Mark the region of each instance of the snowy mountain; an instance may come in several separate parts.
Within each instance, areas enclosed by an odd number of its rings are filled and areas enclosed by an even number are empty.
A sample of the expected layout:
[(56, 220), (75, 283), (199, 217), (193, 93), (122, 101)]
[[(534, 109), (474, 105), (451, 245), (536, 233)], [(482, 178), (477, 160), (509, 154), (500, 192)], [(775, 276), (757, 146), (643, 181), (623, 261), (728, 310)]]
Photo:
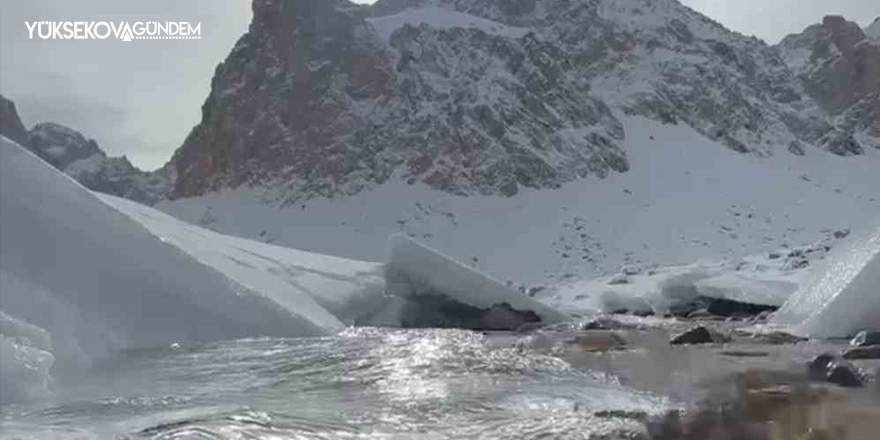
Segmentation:
[[(839, 16), (826, 16), (821, 23), (809, 27), (802, 33), (788, 36), (781, 41), (778, 47), (788, 65), (802, 82), (806, 90), (834, 120), (834, 124), (844, 133), (852, 133), (856, 142), (867, 148), (880, 148), (880, 59), (880, 41), (868, 37), (868, 32), (876, 32), (870, 27), (864, 31), (855, 22), (849, 22)], [(855, 151), (856, 146), (853, 142), (851, 150)], [(876, 21), (873, 27), (880, 29)]]
[(216, 190), (245, 187), (284, 188), (275, 194), (278, 203), (291, 204), (316, 197), (348, 196), (390, 182), (421, 182), (435, 189), (459, 195), (514, 195), (525, 188), (546, 189), (589, 176), (605, 177), (630, 171), (631, 162), (620, 146), (627, 135), (618, 115), (641, 115), (670, 124), (682, 123), (736, 151), (763, 156), (792, 152), (801, 156), (815, 147), (843, 155), (860, 154), (864, 149), (849, 133), (836, 128), (788, 67), (777, 49), (730, 31), (674, 0), (546, 0), (524, 1), (383, 0), (370, 7), (339, 0), (255, 0), (252, 26), (217, 68), (210, 93), (203, 106), (202, 119), (170, 162), (179, 177), (171, 194), (175, 198), (198, 196)]
[(554, 190), (525, 189), (511, 197), (474, 195), (467, 198), (432, 189), (428, 184), (393, 181), (346, 198), (318, 198), (285, 208), (272, 203), (285, 194), (285, 188), (242, 188), (160, 203), (155, 207), (178, 218), (224, 233), (305, 250), (371, 261), (384, 259), (381, 251), (389, 234), (402, 232), (502, 280), (533, 285), (617, 273), (622, 266), (633, 265), (646, 269), (659, 265), (689, 264), (702, 259), (735, 261), (746, 256), (814, 243), (829, 230), (853, 228), (880, 217), (880, 199), (875, 188), (880, 187), (880, 154), (874, 149), (859, 157), (842, 157), (818, 151), (799, 158), (784, 154), (767, 157), (740, 154), (706, 138), (685, 124), (672, 125), (637, 116), (620, 116), (628, 137), (620, 144), (632, 166), (631, 172), (571, 181)]
[(0, 133), (26, 147), (53, 166), (69, 175), (89, 189), (130, 199), (142, 203), (151, 205), (166, 197), (170, 187), (171, 177), (166, 167), (154, 172), (144, 172), (132, 165), (126, 157), (108, 157), (93, 139), (88, 139), (81, 133), (63, 125), (50, 122), (36, 124), (30, 131), (26, 131), (12, 102), (0, 95)]

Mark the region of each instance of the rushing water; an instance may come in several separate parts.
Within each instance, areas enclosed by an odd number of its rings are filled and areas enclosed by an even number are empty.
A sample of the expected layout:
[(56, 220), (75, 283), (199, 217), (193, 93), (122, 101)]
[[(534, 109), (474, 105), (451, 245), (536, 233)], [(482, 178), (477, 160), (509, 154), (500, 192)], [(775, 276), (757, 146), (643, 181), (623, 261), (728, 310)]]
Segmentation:
[(660, 412), (671, 405), (667, 399), (621, 386), (614, 376), (573, 365), (565, 356), (519, 347), (510, 336), (490, 336), (461, 330), (398, 330), (359, 328), (328, 338), (236, 340), (191, 347), (177, 347), (128, 353), (71, 384), (61, 385), (52, 397), (30, 405), (6, 406), (0, 415), (0, 437), (30, 439), (330, 439), (361, 438), (478, 439), (533, 438), (586, 439), (634, 428), (631, 420), (597, 417), (596, 411), (613, 410)]

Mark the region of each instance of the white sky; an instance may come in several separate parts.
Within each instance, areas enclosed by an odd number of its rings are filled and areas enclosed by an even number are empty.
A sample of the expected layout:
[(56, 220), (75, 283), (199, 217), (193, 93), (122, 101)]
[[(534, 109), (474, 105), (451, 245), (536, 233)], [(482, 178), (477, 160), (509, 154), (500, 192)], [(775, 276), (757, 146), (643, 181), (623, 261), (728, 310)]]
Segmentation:
[[(224, 59), (239, 36), (246, 31), (251, 17), (249, 0), (0, 0), (0, 92), (15, 102), (27, 127), (42, 121), (54, 121), (68, 125), (95, 139), (111, 155), (125, 154), (137, 165), (146, 169), (157, 168), (166, 162), (200, 118), (200, 107), (208, 93), (215, 66)], [(840, 14), (865, 26), (880, 14), (880, 0), (682, 0), (688, 5), (736, 31), (774, 43), (788, 33), (799, 32), (828, 14)], [(24, 23), (38, 20), (61, 21), (178, 21), (201, 22), (202, 40), (137, 41), (128, 43), (116, 41), (30, 40)]]

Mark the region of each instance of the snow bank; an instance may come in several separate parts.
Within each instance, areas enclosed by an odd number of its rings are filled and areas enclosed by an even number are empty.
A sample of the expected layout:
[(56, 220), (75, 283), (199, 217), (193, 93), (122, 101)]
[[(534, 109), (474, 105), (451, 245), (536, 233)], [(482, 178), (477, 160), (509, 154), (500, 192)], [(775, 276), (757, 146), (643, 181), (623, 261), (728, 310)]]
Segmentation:
[[(388, 254), (385, 271), (388, 293), (397, 297), (410, 298), (429, 296), (441, 296), (461, 304), (480, 309), (490, 309), (498, 305), (507, 304), (517, 311), (526, 312), (535, 312), (543, 323), (551, 323), (567, 319), (564, 315), (549, 307), (536, 301), (496, 280), (419, 243), (403, 234), (395, 234), (388, 238), (387, 248)], [(399, 319), (407, 320), (406, 309), (399, 301), (392, 301), (390, 305), (396, 312)], [(387, 322), (387, 313), (383, 314)]]
[(816, 270), (812, 277), (795, 293), (773, 317), (772, 323), (791, 326), (794, 331), (800, 334), (815, 337), (841, 337), (851, 335), (862, 329), (880, 330), (880, 224), (874, 230), (862, 237), (851, 237), (848, 246), (841, 246), (830, 255), (824, 267)]
[[(343, 310), (376, 283), (379, 266), (296, 252), (224, 237), (178, 223), (148, 208), (102, 196), (109, 204), (10, 140), (0, 136), (0, 291), (2, 295), (2, 358), (2, 396), (26, 397), (45, 384), (50, 366), (54, 376), (63, 376), (123, 349), (164, 345), (169, 343), (232, 339), (256, 336), (308, 336), (329, 334), (343, 327), (343, 323), (315, 301), (344, 315)], [(365, 283), (351, 281), (363, 275)], [(146, 229), (135, 217), (150, 225)]]
[(424, 24), (432, 28), (439, 29), (464, 28), (478, 29), (490, 34), (515, 38), (519, 38), (528, 33), (529, 29), (512, 27), (479, 17), (438, 7), (425, 7), (427, 8), (408, 9), (394, 15), (367, 19), (382, 39), (388, 43), (394, 31), (405, 25), (417, 26)]
[(724, 299), (738, 302), (779, 307), (797, 290), (808, 274), (808, 267), (797, 269), (789, 268), (791, 258), (770, 258), (765, 254), (748, 257), (740, 261), (702, 262), (679, 266), (660, 267), (642, 270), (631, 267), (624, 269), (619, 273), (590, 280), (559, 284), (546, 289), (540, 296), (542, 300), (561, 310), (568, 310), (583, 314), (620, 311), (664, 313), (678, 305), (689, 303), (701, 297)]

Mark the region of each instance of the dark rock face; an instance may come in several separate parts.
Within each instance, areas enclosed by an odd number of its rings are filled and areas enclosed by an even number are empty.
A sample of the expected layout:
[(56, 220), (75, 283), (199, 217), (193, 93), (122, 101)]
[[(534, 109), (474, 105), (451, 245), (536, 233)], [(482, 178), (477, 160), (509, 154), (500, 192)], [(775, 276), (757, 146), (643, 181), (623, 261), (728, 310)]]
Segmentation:
[(93, 139), (87, 139), (79, 132), (59, 124), (51, 123), (38, 123), (29, 133), (28, 142), (24, 145), (44, 160), (56, 168), (63, 171), (70, 165), (77, 161), (90, 158), (95, 155), (104, 156), (103, 152)]
[[(775, 48), (729, 31), (673, 0), (656, 0), (642, 4), (607, 0), (585, 1), (555, 0), (383, 0), (370, 7), (339, 0), (254, 0), (254, 21), (224, 62), (218, 66), (199, 122), (169, 164), (177, 177), (171, 197), (198, 196), (214, 190), (247, 185), (273, 188), (282, 204), (308, 198), (351, 195), (395, 178), (459, 195), (478, 194), (513, 196), (522, 188), (554, 188), (573, 179), (627, 172), (631, 166), (619, 144), (626, 134), (611, 108), (672, 123), (682, 122), (740, 152), (762, 154), (792, 150), (802, 155), (810, 145), (845, 154), (858, 154), (858, 141), (833, 127), (795, 79)], [(401, 17), (417, 7), (440, 8), (490, 25), (433, 26)]]
[(486, 331), (512, 331), (525, 325), (540, 323), (542, 319), (534, 312), (529, 310), (523, 311), (515, 309), (506, 303), (496, 304), (486, 309), (475, 307), (452, 300), (443, 295), (423, 294), (409, 299), (402, 314), (401, 326), (405, 328), (455, 328)]
[(843, 352), (842, 357), (849, 360), (864, 359), (880, 359), (880, 345), (871, 345), (873, 346), (859, 347), (855, 347), (847, 350)]
[(835, 118), (834, 123), (840, 132), (826, 136), (824, 141), (831, 152), (841, 155), (862, 154), (862, 145), (880, 148), (880, 80), (880, 41), (871, 38), (855, 23), (847, 21), (842, 16), (825, 16), (821, 23), (808, 27), (804, 32), (786, 37), (778, 46), (786, 62), (802, 82), (806, 91), (816, 100), (824, 111)]
[(728, 341), (728, 339), (715, 331), (702, 326), (698, 326), (674, 338), (671, 342), (672, 345), (698, 344), (713, 343), (720, 343)]
[(14, 103), (0, 95), (0, 133), (10, 139), (21, 145), (26, 145), (28, 138), (28, 134), (18, 114)]

